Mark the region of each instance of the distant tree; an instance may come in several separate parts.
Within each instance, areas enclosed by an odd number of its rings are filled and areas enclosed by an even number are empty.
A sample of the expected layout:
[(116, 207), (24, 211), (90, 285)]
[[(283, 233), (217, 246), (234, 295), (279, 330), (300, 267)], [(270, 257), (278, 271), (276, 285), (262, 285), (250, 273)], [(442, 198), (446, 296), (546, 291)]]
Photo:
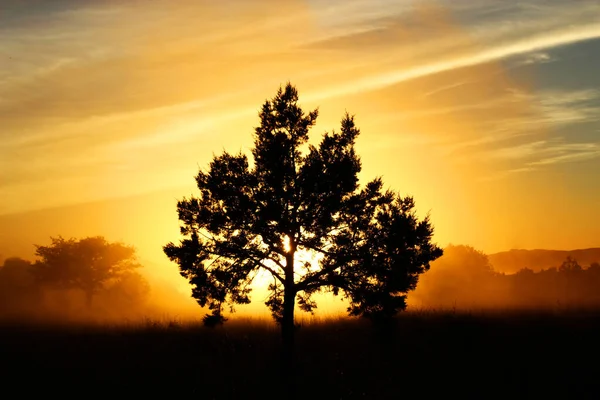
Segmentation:
[(30, 303), (36, 300), (36, 288), (33, 274), (32, 273), (32, 264), (30, 261), (16, 257), (11, 257), (6, 259), (0, 269), (0, 311), (22, 311), (22, 305), (25, 303)]
[(297, 89), (288, 83), (273, 99), (265, 101), (259, 114), (260, 126), (255, 129), (252, 163), (244, 154), (225, 153), (214, 157), (207, 171), (200, 171), (195, 179), (201, 196), (182, 199), (177, 205), (183, 238), (178, 246), (170, 242), (163, 248), (167, 256), (179, 265), (181, 274), (193, 284), (193, 296), (201, 306), (208, 306), (214, 318), (221, 318), (224, 305), (250, 303), (251, 283), (258, 270), (268, 271), (273, 278), (267, 304), (276, 320), (281, 324), (284, 348), (290, 350), (293, 342), (294, 310), (296, 301), (302, 310), (311, 311), (317, 306), (310, 296), (319, 291), (327, 291), (344, 296), (349, 302), (349, 315), (388, 319), (406, 307), (406, 294), (416, 286), (419, 275), (429, 268), (429, 263), (442, 255), (442, 250), (431, 242), (433, 229), (428, 216), (420, 220), (414, 211), (415, 203), (412, 197), (402, 197), (390, 190), (384, 191), (382, 179), (378, 178), (359, 188), (358, 180), (361, 164), (354, 147), (359, 131), (352, 116), (346, 114), (341, 122), (341, 132), (325, 133), (318, 145), (308, 145), (308, 132), (317, 119), (317, 109), (306, 114), (299, 106)]
[(116, 280), (130, 273), (141, 265), (137, 262), (134, 248), (118, 243), (108, 243), (105, 238), (99, 236), (85, 238), (80, 240), (72, 239), (66, 240), (61, 237), (51, 239), (52, 243), (48, 246), (42, 246), (36, 245), (36, 254), (40, 259), (35, 263), (34, 273), (38, 282), (62, 289), (80, 289), (85, 293), (88, 307), (91, 306), (93, 296), (108, 283)]
[(576, 259), (570, 256), (568, 256), (558, 269), (559, 272), (567, 273), (572, 272), (578, 272), (582, 271), (582, 268), (579, 264)]
[(444, 248), (444, 255), (431, 264), (431, 270), (425, 273), (420, 279), (419, 284), (412, 297), (423, 305), (439, 308), (445, 308), (459, 306), (484, 307), (495, 301), (497, 292), (501, 288), (499, 274), (495, 272), (486, 254), (470, 246), (464, 245), (449, 245)]
[(435, 261), (436, 268), (428, 273), (428, 275), (447, 271), (456, 274), (460, 274), (473, 279), (476, 279), (482, 276), (494, 275), (495, 272), (486, 254), (468, 245), (448, 245), (444, 250), (444, 256)]
[(30, 261), (17, 257), (11, 257), (6, 259), (0, 269), (0, 291), (9, 291), (14, 292), (30, 287), (34, 284), (34, 278), (32, 272), (32, 264)]
[(529, 276), (533, 276), (535, 275), (535, 271), (533, 269), (525, 267), (526, 268), (521, 268), (520, 271), (519, 269), (515, 275)]
[(123, 273), (110, 284), (106, 289), (106, 294), (110, 297), (119, 300), (119, 303), (125, 306), (132, 306), (139, 305), (145, 302), (150, 292), (150, 286), (146, 279), (139, 273), (134, 271), (128, 271)]
[(30, 268), (32, 264), (30, 261), (17, 257), (11, 257), (4, 260), (4, 264), (0, 266), (0, 273), (2, 277), (11, 276), (19, 276), (18, 280), (19, 279), (23, 279), (29, 281), (30, 275), (31, 273)]

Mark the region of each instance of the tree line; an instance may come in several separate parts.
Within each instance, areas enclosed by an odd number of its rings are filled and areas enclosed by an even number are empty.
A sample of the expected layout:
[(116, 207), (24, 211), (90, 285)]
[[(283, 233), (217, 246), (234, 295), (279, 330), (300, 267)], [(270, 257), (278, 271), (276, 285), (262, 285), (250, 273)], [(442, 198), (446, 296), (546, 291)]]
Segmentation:
[(535, 264), (511, 274), (497, 272), (485, 254), (469, 246), (446, 246), (444, 256), (434, 262), (430, 270), (421, 277), (420, 283), (413, 295), (413, 304), (418, 307), (430, 307), (436, 309), (448, 309), (452, 308), (476, 310), (481, 309), (531, 309), (596, 308), (600, 306), (600, 262), (592, 262), (587, 265), (582, 265), (574, 258), (570, 256), (554, 267), (539, 269)]

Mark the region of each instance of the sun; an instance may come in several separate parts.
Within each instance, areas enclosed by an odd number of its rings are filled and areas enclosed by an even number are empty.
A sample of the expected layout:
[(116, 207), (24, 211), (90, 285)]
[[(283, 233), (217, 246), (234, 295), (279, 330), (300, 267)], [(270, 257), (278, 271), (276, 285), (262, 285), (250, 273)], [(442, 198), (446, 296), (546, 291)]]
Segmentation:
[(290, 239), (288, 235), (284, 235), (283, 242), (284, 250), (287, 254), (288, 253), (291, 251)]
[[(294, 254), (294, 272), (296, 283), (309, 271), (313, 271), (318, 269), (322, 255), (314, 251), (309, 251), (298, 247)], [(256, 289), (262, 289), (266, 290), (270, 284), (277, 282), (271, 273), (261, 268), (257, 273), (253, 281), (253, 287)], [(290, 236), (284, 235), (282, 239), (282, 244), (285, 252), (288, 253), (292, 250)], [(274, 263), (267, 260), (266, 263), (275, 270), (279, 272), (283, 276), (284, 273), (279, 266)], [(281, 258), (280, 262), (285, 265), (285, 260)]]

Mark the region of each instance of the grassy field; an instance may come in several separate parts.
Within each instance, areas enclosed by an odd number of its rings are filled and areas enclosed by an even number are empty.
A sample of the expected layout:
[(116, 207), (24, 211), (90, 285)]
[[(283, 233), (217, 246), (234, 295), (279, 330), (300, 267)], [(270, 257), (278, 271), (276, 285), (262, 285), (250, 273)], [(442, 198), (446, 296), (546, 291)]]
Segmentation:
[[(304, 324), (298, 329), (295, 385), (297, 398), (351, 399), (355, 398), (392, 399), (416, 396), (424, 398), (458, 396), (465, 398), (600, 398), (600, 313), (497, 313), (477, 314), (412, 312), (399, 316), (396, 326), (389, 330), (376, 329), (364, 321), (350, 320), (331, 320)], [(220, 327), (211, 330), (198, 324), (170, 322), (150, 322), (121, 326), (4, 324), (0, 332), (1, 386), (14, 395), (5, 398), (47, 395), (59, 395), (63, 398), (94, 398), (101, 395), (147, 397), (157, 395), (173, 397), (190, 395), (197, 399), (286, 398), (280, 389), (282, 372), (279, 349), (279, 333), (273, 325), (263, 321), (233, 320)]]

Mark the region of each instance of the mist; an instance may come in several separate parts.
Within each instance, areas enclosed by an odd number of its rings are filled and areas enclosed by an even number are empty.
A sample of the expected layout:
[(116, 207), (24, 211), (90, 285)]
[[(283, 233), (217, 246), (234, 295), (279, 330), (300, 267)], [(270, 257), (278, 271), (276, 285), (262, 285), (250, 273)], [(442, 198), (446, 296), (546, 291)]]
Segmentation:
[[(431, 311), (511, 311), (522, 310), (537, 311), (583, 309), (600, 308), (600, 294), (596, 289), (600, 284), (600, 264), (594, 259), (599, 249), (564, 251), (536, 250), (516, 250), (488, 255), (468, 245), (449, 245), (444, 250), (444, 255), (432, 263), (429, 270), (421, 276), (415, 290), (407, 294), (408, 312)], [(5, 322), (88, 324), (133, 324), (148, 321), (197, 321), (207, 312), (191, 298), (191, 287), (186, 283), (179, 287), (174, 280), (161, 277), (151, 270), (160, 267), (151, 263), (106, 282), (95, 294), (90, 304), (83, 289), (42, 282), (35, 274), (41, 260), (34, 258), (9, 257), (0, 261), (0, 321)], [(315, 298), (319, 306), (314, 315), (300, 312), (299, 319), (342, 316), (348, 303), (332, 295), (320, 294)], [(238, 316), (268, 319), (268, 311), (262, 300), (267, 294), (265, 283), (259, 279), (254, 283), (253, 302), (236, 310)], [(177, 266), (166, 263), (160, 268), (176, 270)], [(499, 267), (495, 266), (491, 260), (497, 261)]]
[[(461, 245), (450, 245), (444, 251), (444, 255), (432, 263), (430, 270), (422, 275), (415, 291), (408, 296), (411, 309), (458, 310), (462, 311), (485, 310), (557, 310), (591, 308), (600, 308), (600, 293), (596, 290), (600, 285), (600, 264), (590, 258), (597, 255), (597, 249), (566, 251), (523, 250), (499, 253), (489, 256), (469, 246)], [(501, 272), (490, 260), (497, 260), (503, 269), (515, 271), (511, 273)], [(513, 254), (513, 262), (512, 266), (502, 262), (507, 258), (507, 254)], [(580, 263), (573, 255), (580, 256), (587, 263)]]
[(40, 269), (43, 264), (38, 260), (32, 261), (17, 257), (10, 257), (0, 262), (0, 322), (46, 324), (135, 324), (151, 320), (159, 322), (164, 321), (191, 320), (200, 316), (198, 307), (191, 297), (166, 280), (155, 277), (144, 270), (143, 266), (135, 271), (129, 271), (108, 279), (89, 296), (75, 274), (62, 281), (49, 281), (41, 278)]

